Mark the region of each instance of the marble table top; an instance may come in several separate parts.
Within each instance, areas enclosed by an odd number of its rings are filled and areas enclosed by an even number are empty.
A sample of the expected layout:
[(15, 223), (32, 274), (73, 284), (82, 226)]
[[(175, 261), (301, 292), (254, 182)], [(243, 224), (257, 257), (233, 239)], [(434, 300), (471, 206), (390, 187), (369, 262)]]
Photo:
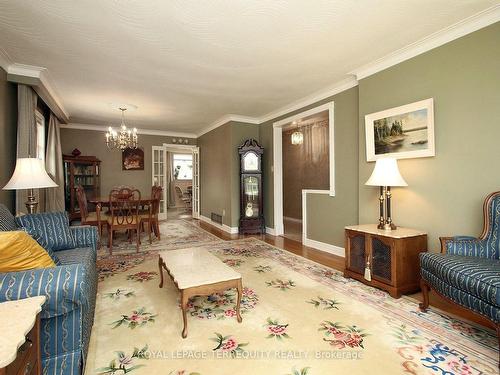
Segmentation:
[(170, 274), (176, 283), (179, 289), (186, 289), (192, 287), (216, 283), (231, 280), (240, 279), (241, 275), (225, 264), (217, 257), (201, 247), (162, 251), (159, 254)]
[(405, 238), (418, 236), (422, 235), (426, 235), (426, 233), (422, 231), (408, 228), (401, 227), (397, 227), (397, 229), (393, 230), (386, 230), (377, 228), (377, 224), (364, 224), (362, 225), (345, 226), (345, 229), (363, 232), (371, 234), (379, 235), (394, 238)]
[(0, 304), (0, 368), (6, 367), (16, 359), (18, 349), (25, 341), (26, 336), (35, 325), (37, 315), (41, 310), (42, 306), (45, 302), (46, 296), (38, 296), (29, 298), (4, 302)]

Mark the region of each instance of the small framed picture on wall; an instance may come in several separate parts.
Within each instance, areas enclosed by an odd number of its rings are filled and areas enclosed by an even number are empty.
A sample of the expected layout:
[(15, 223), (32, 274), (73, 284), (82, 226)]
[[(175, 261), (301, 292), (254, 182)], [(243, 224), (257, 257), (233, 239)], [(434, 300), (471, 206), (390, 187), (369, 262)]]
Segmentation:
[(126, 148), (122, 153), (122, 170), (144, 170), (144, 153), (143, 149), (139, 148), (134, 149), (132, 148)]
[(435, 156), (434, 123), (433, 98), (428, 99), (397, 107), (374, 113), (365, 116), (366, 151), (367, 161), (374, 161), (380, 158), (389, 157), (397, 159), (427, 157)]

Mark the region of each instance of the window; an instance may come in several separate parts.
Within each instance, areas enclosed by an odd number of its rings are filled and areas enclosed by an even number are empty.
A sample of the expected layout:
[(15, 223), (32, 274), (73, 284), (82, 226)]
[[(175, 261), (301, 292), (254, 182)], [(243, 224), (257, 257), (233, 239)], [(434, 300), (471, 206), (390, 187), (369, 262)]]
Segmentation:
[(173, 159), (174, 175), (175, 179), (180, 180), (191, 180), (192, 178), (193, 167), (192, 164), (192, 154), (174, 154)]
[(36, 158), (43, 160), (45, 160), (45, 119), (42, 113), (37, 110), (35, 111), (36, 129)]

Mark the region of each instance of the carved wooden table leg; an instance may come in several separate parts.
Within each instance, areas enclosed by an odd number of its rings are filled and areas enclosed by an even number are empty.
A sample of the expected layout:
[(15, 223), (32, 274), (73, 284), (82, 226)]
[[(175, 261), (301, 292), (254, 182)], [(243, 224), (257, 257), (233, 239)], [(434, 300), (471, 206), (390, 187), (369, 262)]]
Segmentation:
[(242, 322), (242, 318), (240, 313), (240, 309), (242, 294), (242, 279), (239, 279), (237, 282), (237, 301), (236, 310), (237, 316), (237, 320), (240, 324)]
[(182, 337), (185, 338), (187, 337), (187, 306), (189, 298), (189, 293), (185, 293), (187, 292), (185, 290), (181, 290), (181, 305), (183, 320), (183, 326)]
[(163, 286), (164, 279), (163, 278), (163, 261), (161, 257), (159, 257), (159, 263), (158, 261), (159, 266), (160, 280), (159, 288), (162, 288)]

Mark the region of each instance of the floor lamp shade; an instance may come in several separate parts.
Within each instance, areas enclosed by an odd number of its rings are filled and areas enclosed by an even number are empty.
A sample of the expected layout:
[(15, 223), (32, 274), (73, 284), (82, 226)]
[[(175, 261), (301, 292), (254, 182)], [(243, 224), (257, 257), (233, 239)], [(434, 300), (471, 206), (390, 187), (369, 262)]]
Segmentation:
[(18, 158), (16, 162), (16, 166), (13, 174), (10, 180), (3, 188), (5, 190), (14, 190), (38, 188), (58, 187), (58, 186), (49, 176), (46, 171), (42, 160), (35, 158)]
[(28, 189), (28, 199), (25, 204), (29, 214), (31, 214), (36, 212), (38, 204), (33, 189), (38, 188), (45, 188), (56, 187), (58, 186), (49, 176), (46, 171), (42, 160), (35, 158), (18, 158), (16, 162), (16, 166), (13, 174), (10, 180), (3, 188), (5, 190), (21, 190)]

